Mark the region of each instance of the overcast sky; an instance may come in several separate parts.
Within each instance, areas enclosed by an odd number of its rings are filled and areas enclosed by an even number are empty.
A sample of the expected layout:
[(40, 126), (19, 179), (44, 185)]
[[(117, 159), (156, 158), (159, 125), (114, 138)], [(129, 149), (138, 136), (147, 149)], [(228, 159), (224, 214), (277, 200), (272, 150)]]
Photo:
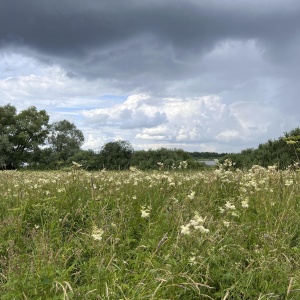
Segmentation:
[(48, 112), (52, 122), (66, 119), (74, 123), (85, 135), (84, 149), (99, 150), (104, 143), (118, 139), (129, 140), (136, 150), (163, 147), (184, 149), (190, 151), (236, 152), (248, 148), (254, 148), (270, 139), (275, 139), (300, 125), (300, 0), (114, 0), (0, 0), (0, 106), (10, 103), (20, 111), (33, 105)]

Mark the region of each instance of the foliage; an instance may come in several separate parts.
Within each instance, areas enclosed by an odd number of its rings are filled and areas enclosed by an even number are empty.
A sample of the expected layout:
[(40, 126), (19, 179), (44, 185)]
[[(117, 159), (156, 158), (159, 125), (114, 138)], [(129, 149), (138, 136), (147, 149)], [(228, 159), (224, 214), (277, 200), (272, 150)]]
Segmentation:
[(190, 152), (190, 154), (193, 158), (198, 159), (214, 159), (221, 158), (227, 154), (225, 153), (208, 152)]
[(194, 169), (203, 169), (204, 165), (195, 161), (191, 155), (183, 150), (179, 149), (171, 149), (161, 148), (156, 150), (151, 150), (144, 151), (146, 150), (135, 151), (132, 160), (132, 165), (136, 167), (141, 170), (157, 170), (163, 168), (166, 170), (169, 170), (181, 168), (182, 162), (186, 162), (185, 168)]
[(104, 169), (109, 170), (127, 170), (130, 168), (132, 155), (133, 155), (133, 150), (132, 146), (129, 141), (120, 140), (119, 141), (111, 142), (106, 143), (102, 148), (100, 152), (99, 158), (100, 164)]
[(1, 299), (137, 299), (183, 299), (300, 299), (300, 221), (299, 217), (300, 203), (300, 172), (291, 170), (277, 171), (275, 167), (264, 168), (256, 166), (247, 171), (234, 171), (228, 160), (226, 165), (220, 165), (217, 170), (201, 171), (163, 171), (87, 172), (82, 170), (41, 172), (0, 171), (0, 281)]
[(67, 165), (69, 165), (70, 166), (74, 161), (83, 166), (81, 167), (87, 170), (97, 170), (101, 169), (101, 165), (99, 162), (99, 155), (94, 152), (95, 151), (89, 150), (78, 150), (80, 151), (76, 151), (72, 156), (67, 159)]
[(29, 107), (28, 109), (21, 111), (18, 115), (16, 112), (16, 108), (9, 104), (0, 108), (0, 168), (4, 169), (17, 168), (22, 162), (27, 160), (31, 156), (32, 152), (45, 142), (46, 137), (48, 133), (48, 125), (49, 117), (45, 110), (37, 111), (36, 107)]
[(272, 165), (277, 165), (279, 169), (284, 169), (300, 162), (299, 158), (300, 152), (300, 128), (296, 128), (289, 132), (284, 134), (286, 135), (276, 140), (270, 140), (266, 143), (259, 145), (257, 149), (248, 149), (244, 150), (237, 154), (229, 154), (219, 161), (223, 162), (225, 159), (230, 159), (236, 163), (236, 167), (243, 169), (248, 169), (255, 165), (259, 165), (265, 167)]
[(84, 141), (84, 137), (82, 131), (76, 128), (74, 124), (66, 120), (56, 122), (51, 125), (49, 130), (50, 134), (48, 137), (48, 142), (51, 148), (56, 155), (56, 159), (61, 160), (64, 162), (77, 151), (79, 150)]

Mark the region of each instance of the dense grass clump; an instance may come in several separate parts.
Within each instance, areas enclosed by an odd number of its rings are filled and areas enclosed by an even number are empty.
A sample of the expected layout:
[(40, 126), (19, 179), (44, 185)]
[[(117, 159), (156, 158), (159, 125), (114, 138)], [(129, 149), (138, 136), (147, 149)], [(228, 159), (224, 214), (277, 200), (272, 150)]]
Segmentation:
[(277, 171), (275, 167), (264, 168), (256, 166), (246, 172), (231, 169), (228, 165), (217, 170), (197, 171), (169, 171), (141, 172), (137, 170), (125, 172), (88, 172), (77, 170), (66, 172), (28, 172), (4, 171), (0, 173), (0, 280), (1, 300), (21, 299), (175, 299), (187, 300), (196, 299), (300, 299), (300, 174), (296, 170)]

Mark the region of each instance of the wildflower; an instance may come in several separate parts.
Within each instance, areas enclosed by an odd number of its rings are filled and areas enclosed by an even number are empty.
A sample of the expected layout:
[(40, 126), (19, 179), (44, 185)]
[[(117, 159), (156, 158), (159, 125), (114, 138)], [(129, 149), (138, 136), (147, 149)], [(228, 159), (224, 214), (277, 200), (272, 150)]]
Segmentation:
[(138, 167), (130, 166), (129, 170), (133, 172), (137, 172), (140, 171), (136, 168)]
[(178, 168), (181, 169), (187, 169), (187, 164), (188, 166), (187, 161), (181, 161)]
[(157, 161), (157, 165), (158, 165), (160, 170), (162, 170), (164, 167), (164, 163), (158, 162)]
[(150, 208), (148, 205), (147, 209), (145, 206), (140, 207), (142, 208), (141, 211), (141, 217), (144, 218), (148, 218), (150, 215), (151, 206)]
[(227, 201), (225, 205), (225, 208), (229, 210), (235, 210), (236, 209), (234, 204), (233, 204), (229, 201)]
[(189, 259), (189, 264), (191, 265), (195, 265), (196, 263), (196, 257), (195, 256), (191, 256)]
[(195, 192), (193, 190), (187, 197), (192, 200), (193, 200), (195, 196)]
[(72, 161), (72, 164), (74, 168), (78, 168), (78, 169), (82, 167), (82, 165), (74, 161)]
[(296, 141), (292, 140), (286, 140), (286, 143), (289, 144), (293, 145), (297, 143)]
[(186, 224), (188, 225), (182, 225), (181, 228), (181, 234), (188, 235), (190, 234), (190, 224)]
[(203, 233), (208, 233), (209, 231), (209, 229), (203, 227), (205, 226), (201, 225), (196, 228), (199, 229), (200, 232)]
[(195, 216), (193, 217), (189, 223), (192, 226), (196, 229), (199, 229), (197, 228), (198, 226), (203, 224), (205, 220), (200, 216), (199, 216), (198, 212), (195, 212)]
[(103, 230), (98, 228), (95, 226), (94, 226), (91, 236), (96, 240), (100, 241), (102, 240), (102, 236), (104, 232)]
[(248, 208), (249, 207), (248, 200), (249, 199), (244, 199), (246, 200), (241, 201), (241, 206), (244, 208)]
[(226, 221), (223, 221), (223, 225), (228, 228), (230, 226), (230, 222)]

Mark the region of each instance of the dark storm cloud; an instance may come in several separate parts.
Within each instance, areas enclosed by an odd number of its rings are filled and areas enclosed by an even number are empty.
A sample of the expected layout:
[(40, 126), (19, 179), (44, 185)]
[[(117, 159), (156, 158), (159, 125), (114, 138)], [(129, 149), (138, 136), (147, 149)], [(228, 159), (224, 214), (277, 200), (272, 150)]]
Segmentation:
[[(136, 66), (139, 66), (140, 60), (146, 59), (145, 67), (152, 63), (150, 59), (152, 46), (155, 51), (171, 49), (175, 59), (182, 59), (192, 53), (201, 54), (213, 48), (216, 43), (225, 39), (236, 39), (240, 40), (257, 39), (277, 58), (290, 49), (295, 36), (299, 36), (300, 16), (296, 2), (290, 1), (281, 2), (273, 1), (269, 7), (258, 2), (251, 6), (250, 1), (143, 1), (129, 1), (59, 0), (1, 0), (0, 5), (0, 43), (2, 47), (11, 45), (29, 48), (42, 54), (59, 59), (86, 59), (87, 64), (97, 61), (104, 62), (106, 58), (114, 64), (126, 58), (130, 51), (135, 55), (139, 55)], [(134, 40), (138, 41), (136, 50), (129, 49), (135, 44)], [(128, 68), (128, 65), (119, 65), (114, 68)], [(110, 55), (117, 55), (115, 61), (111, 59)]]

